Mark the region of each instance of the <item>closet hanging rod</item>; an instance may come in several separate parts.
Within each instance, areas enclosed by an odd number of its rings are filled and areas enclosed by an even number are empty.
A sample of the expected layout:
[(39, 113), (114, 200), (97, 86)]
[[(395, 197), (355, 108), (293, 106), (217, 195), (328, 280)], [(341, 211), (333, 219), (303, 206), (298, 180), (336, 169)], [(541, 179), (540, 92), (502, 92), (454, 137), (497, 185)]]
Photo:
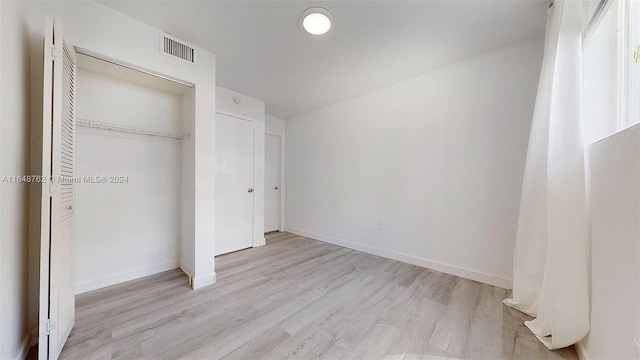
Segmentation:
[(115, 131), (128, 133), (132, 133), (153, 136), (161, 137), (170, 138), (181, 140), (183, 139), (183, 135), (179, 134), (161, 132), (147, 129), (107, 123), (84, 119), (78, 118), (77, 117), (76, 122), (79, 126), (94, 128), (98, 129)]

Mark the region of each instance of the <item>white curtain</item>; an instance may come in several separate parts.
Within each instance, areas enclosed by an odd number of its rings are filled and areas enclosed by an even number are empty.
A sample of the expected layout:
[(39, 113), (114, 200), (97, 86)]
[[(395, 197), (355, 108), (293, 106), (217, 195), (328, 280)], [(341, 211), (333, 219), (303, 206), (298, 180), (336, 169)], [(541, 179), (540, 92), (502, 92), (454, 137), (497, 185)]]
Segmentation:
[(585, 188), (585, 160), (582, 133), (582, 2), (577, 0), (556, 0), (549, 13), (545, 38), (544, 55), (533, 116), (523, 183), (514, 264), (514, 285), (512, 299), (505, 299), (505, 304), (533, 316), (534, 320), (524, 323), (550, 350), (569, 346), (582, 339), (589, 332), (589, 312), (587, 254), (587, 226)]

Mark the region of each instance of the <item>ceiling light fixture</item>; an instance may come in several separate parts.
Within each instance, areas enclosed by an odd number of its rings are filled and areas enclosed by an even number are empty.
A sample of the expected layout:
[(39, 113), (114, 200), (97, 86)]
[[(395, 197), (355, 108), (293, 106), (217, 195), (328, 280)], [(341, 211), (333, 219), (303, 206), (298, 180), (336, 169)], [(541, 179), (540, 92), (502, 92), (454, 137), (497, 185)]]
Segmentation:
[(332, 23), (333, 18), (330, 12), (324, 8), (318, 7), (313, 7), (306, 10), (302, 13), (302, 27), (309, 33), (313, 35), (322, 35), (326, 33), (330, 30)]

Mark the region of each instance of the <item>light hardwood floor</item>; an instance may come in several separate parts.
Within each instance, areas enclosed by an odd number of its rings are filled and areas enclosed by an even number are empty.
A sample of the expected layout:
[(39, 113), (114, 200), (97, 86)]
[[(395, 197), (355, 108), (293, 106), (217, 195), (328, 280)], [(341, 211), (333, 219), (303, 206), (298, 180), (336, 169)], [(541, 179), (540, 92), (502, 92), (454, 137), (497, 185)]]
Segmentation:
[(216, 359), (422, 359), (445, 358), (522, 359), (576, 359), (573, 348), (550, 352), (522, 324), (528, 317), (504, 306), (500, 301), (508, 295), (507, 290), (286, 233), (268, 234), (266, 246), (216, 257), (217, 283), (195, 292), (188, 287), (186, 276), (175, 270), (77, 296), (76, 325), (61, 355), (62, 359), (130, 359), (145, 358), (164, 359), (187, 358)]

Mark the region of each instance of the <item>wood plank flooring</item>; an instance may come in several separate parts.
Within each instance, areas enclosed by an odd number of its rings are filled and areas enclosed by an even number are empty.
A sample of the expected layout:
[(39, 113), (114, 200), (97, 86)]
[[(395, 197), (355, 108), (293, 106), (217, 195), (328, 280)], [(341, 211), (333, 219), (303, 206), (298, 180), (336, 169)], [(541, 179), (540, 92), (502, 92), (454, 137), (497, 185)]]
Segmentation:
[(196, 291), (189, 289), (186, 276), (178, 270), (171, 271), (77, 296), (76, 324), (61, 355), (62, 359), (178, 359), (428, 359), (451, 358), (498, 359), (577, 359), (573, 348), (551, 352), (539, 343), (522, 322), (529, 317), (502, 305), (501, 300), (507, 296), (507, 290), (286, 233), (275, 233), (267, 235), (267, 245), (216, 257), (217, 283)]

